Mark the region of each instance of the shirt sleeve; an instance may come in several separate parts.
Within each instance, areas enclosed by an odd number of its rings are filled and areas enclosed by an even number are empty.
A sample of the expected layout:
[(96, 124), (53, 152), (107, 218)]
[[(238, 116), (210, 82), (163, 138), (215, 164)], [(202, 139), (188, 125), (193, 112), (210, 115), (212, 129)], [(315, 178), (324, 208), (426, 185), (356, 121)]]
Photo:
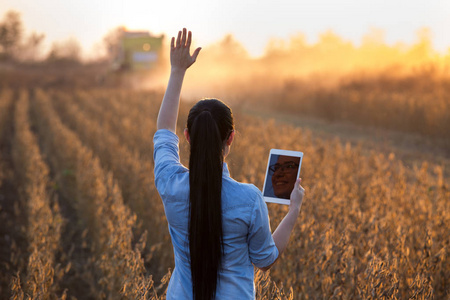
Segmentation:
[(271, 265), (277, 258), (279, 254), (273, 239), (270, 226), (267, 206), (260, 191), (258, 189), (257, 197), (252, 212), (251, 220), (249, 228), (248, 242), (249, 246), (249, 254), (251, 262), (257, 267), (262, 268)]
[(155, 185), (161, 196), (164, 195), (168, 182), (173, 175), (179, 172), (188, 170), (181, 164), (179, 156), (179, 140), (177, 135), (169, 130), (165, 129), (160, 129), (155, 134), (153, 139), (154, 147), (154, 151), (153, 155), (154, 161), (154, 165)]

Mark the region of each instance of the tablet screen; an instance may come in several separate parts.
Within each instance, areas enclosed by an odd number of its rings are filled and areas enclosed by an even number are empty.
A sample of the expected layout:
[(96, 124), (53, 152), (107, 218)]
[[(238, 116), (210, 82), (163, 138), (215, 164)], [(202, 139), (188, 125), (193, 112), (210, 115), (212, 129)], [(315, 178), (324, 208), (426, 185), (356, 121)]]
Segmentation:
[(300, 152), (272, 149), (269, 158), (264, 185), (263, 194), (265, 201), (285, 204), (289, 204), (290, 195), (294, 187), (296, 181), (300, 174), (301, 162), (303, 154)]

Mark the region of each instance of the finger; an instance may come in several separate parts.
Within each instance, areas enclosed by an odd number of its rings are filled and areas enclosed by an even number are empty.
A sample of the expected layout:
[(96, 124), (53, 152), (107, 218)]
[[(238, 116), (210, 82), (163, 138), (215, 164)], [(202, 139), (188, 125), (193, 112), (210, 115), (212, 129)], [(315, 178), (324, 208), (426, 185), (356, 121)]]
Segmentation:
[(179, 30), (176, 42), (176, 46), (179, 47), (181, 46), (181, 36), (182, 32), (180, 31)]
[(175, 37), (172, 37), (171, 40), (171, 49), (174, 49), (175, 45), (174, 47), (175, 40)]
[(186, 42), (186, 34), (187, 36), (186, 32), (186, 28), (183, 28), (183, 31), (181, 43), (182, 46), (185, 46)]
[(202, 48), (200, 47), (198, 48), (194, 51), (194, 52), (192, 56), (193, 61), (195, 62), (199, 53)]
[(302, 191), (306, 191), (305, 190), (302, 186), (301, 183), (302, 179), (300, 178), (298, 178), (296, 182), (297, 188)]
[(189, 48), (191, 44), (192, 34), (190, 30), (188, 33), (187, 41), (186, 46), (188, 48)]

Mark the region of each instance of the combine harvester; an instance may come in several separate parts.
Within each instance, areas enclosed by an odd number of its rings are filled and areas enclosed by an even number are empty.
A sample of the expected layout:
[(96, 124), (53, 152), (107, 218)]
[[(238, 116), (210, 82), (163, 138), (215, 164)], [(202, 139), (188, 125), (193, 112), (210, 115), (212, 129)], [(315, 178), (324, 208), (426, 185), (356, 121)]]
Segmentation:
[(112, 56), (108, 81), (112, 81), (113, 85), (131, 88), (137, 88), (149, 85), (148, 81), (152, 79), (156, 73), (163, 70), (162, 50), (164, 35), (156, 36), (151, 35), (148, 31), (129, 31), (124, 28), (119, 37), (116, 47), (111, 51)]

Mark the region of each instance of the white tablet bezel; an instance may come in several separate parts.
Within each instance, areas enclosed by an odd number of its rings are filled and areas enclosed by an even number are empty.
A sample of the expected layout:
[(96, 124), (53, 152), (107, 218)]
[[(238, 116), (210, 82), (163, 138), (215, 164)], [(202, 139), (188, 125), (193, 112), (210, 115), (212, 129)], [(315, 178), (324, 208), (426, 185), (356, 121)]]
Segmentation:
[(265, 202), (276, 203), (288, 205), (290, 204), (290, 200), (288, 199), (281, 199), (281, 198), (265, 196), (266, 190), (266, 184), (268, 180), (269, 176), (269, 171), (270, 163), (272, 155), (279, 155), (286, 156), (299, 157), (300, 161), (297, 174), (297, 178), (299, 177), (301, 168), (301, 164), (303, 159), (303, 153), (298, 151), (285, 150), (279, 149), (271, 149), (269, 155), (266, 170), (263, 189), (262, 192)]

